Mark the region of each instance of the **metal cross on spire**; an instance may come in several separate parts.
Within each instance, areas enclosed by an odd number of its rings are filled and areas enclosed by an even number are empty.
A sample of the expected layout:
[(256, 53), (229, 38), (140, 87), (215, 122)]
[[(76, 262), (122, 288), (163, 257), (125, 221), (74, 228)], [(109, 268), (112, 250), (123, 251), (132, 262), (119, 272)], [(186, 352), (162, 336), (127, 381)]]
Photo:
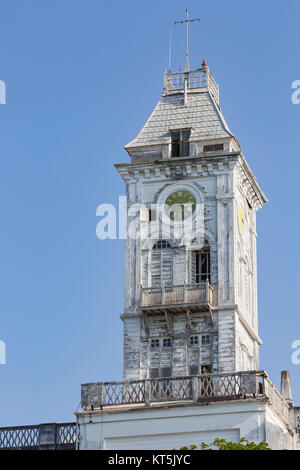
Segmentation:
[(189, 70), (189, 66), (188, 41), (188, 24), (194, 22), (199, 21), (201, 20), (197, 18), (195, 19), (189, 19), (188, 16), (188, 9), (186, 9), (186, 19), (181, 21), (178, 21), (174, 22), (174, 25), (178, 24), (182, 24), (186, 23), (186, 56), (185, 71), (188, 72)]

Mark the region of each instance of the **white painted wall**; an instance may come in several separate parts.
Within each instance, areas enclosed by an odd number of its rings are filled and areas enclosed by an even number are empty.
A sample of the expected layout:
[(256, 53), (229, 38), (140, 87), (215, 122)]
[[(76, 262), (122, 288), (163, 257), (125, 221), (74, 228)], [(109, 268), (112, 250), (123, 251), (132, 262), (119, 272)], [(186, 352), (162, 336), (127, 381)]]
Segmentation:
[(273, 448), (293, 448), (293, 440), (284, 425), (263, 400), (242, 400), (227, 402), (211, 403), (207, 405), (152, 406), (151, 408), (117, 409), (106, 410), (102, 413), (97, 411), (76, 413), (79, 420), (81, 437), (80, 450), (92, 449), (96, 450), (113, 449), (117, 450), (130, 449), (148, 449), (152, 450), (163, 449), (174, 449), (203, 442), (210, 443), (217, 437), (237, 442), (242, 436), (251, 441), (259, 442), (270, 439), (270, 443)]

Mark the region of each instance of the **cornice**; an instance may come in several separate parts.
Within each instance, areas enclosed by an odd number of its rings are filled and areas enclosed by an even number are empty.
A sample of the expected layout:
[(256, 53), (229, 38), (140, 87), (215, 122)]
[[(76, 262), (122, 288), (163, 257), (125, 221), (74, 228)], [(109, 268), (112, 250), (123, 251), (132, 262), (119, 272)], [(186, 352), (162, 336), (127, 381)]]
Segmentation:
[(254, 174), (253, 173), (242, 152), (240, 153), (239, 164), (238, 168), (239, 174), (240, 184), (250, 203), (255, 203), (256, 209), (261, 208), (264, 204), (268, 202), (267, 198), (260, 187)]
[(156, 180), (176, 180), (186, 178), (202, 176), (217, 175), (231, 171), (237, 163), (239, 156), (239, 152), (233, 152), (229, 153), (199, 157), (192, 157), (174, 158), (167, 160), (158, 160), (154, 162), (128, 163), (116, 164), (115, 167), (126, 183), (140, 181), (147, 182), (147, 180), (155, 181)]

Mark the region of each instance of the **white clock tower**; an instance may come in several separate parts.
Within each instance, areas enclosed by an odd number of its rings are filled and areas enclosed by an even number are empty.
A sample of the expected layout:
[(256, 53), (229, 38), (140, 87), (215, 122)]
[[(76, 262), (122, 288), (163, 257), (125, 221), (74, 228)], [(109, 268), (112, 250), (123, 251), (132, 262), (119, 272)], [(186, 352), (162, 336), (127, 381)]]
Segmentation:
[(205, 442), (210, 445), (216, 437), (238, 442), (242, 437), (255, 442), (267, 441), (272, 449), (296, 449), (300, 431), (300, 411), (292, 402), (289, 371), (283, 371), (281, 395), (276, 389), (264, 371), (259, 370), (259, 348), (261, 341), (258, 334), (256, 247), (256, 212), (267, 201), (246, 161), (238, 141), (230, 131), (220, 110), (218, 88), (205, 61), (200, 69), (189, 71), (188, 60), (185, 72), (165, 73), (163, 95), (138, 136), (125, 147), (131, 158), (130, 163), (118, 164), (116, 168), (126, 183), (128, 225), (126, 251), (125, 309), (121, 316), (124, 323), (124, 372), (122, 381), (82, 384), (82, 411), (75, 413), (80, 427), (80, 449), (173, 449)]
[(149, 378), (253, 370), (259, 370), (259, 344), (257, 313), (256, 233), (256, 212), (265, 203), (266, 199), (246, 161), (238, 141), (231, 132), (220, 110), (218, 88), (207, 65), (204, 61), (200, 70), (180, 73), (165, 73), (163, 95), (138, 136), (125, 147), (131, 158), (131, 163), (115, 165), (126, 183), (128, 202), (128, 235), (126, 251), (126, 276), (124, 324), (124, 379), (145, 379)]

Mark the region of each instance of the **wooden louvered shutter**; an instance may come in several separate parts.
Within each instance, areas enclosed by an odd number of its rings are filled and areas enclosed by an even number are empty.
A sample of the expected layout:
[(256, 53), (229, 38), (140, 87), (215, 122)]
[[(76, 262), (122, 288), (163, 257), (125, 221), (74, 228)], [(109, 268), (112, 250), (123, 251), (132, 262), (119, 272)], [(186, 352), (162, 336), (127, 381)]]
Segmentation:
[(151, 270), (152, 287), (155, 286), (160, 286), (161, 284), (161, 252), (159, 251), (152, 251)]
[(170, 367), (163, 367), (161, 370), (161, 377), (171, 377), (172, 375), (172, 368)]
[(194, 249), (192, 252), (191, 250), (190, 264), (191, 282), (193, 284), (197, 283), (196, 282), (196, 257), (197, 253)]
[(189, 370), (189, 375), (198, 375), (199, 373), (199, 365), (190, 365)]
[(180, 156), (184, 157), (185, 156), (189, 156), (190, 150), (189, 137), (190, 139), (190, 130), (183, 130), (181, 134), (181, 149)]
[(161, 277), (162, 283), (166, 284), (167, 285), (172, 285), (172, 252), (170, 249), (166, 249), (161, 251), (161, 268), (162, 266)]
[(152, 251), (151, 270), (152, 287), (155, 286), (161, 286), (163, 283), (167, 285), (172, 285), (172, 249), (161, 249)]
[(157, 368), (150, 368), (150, 378), (158, 378), (159, 376), (159, 369)]

